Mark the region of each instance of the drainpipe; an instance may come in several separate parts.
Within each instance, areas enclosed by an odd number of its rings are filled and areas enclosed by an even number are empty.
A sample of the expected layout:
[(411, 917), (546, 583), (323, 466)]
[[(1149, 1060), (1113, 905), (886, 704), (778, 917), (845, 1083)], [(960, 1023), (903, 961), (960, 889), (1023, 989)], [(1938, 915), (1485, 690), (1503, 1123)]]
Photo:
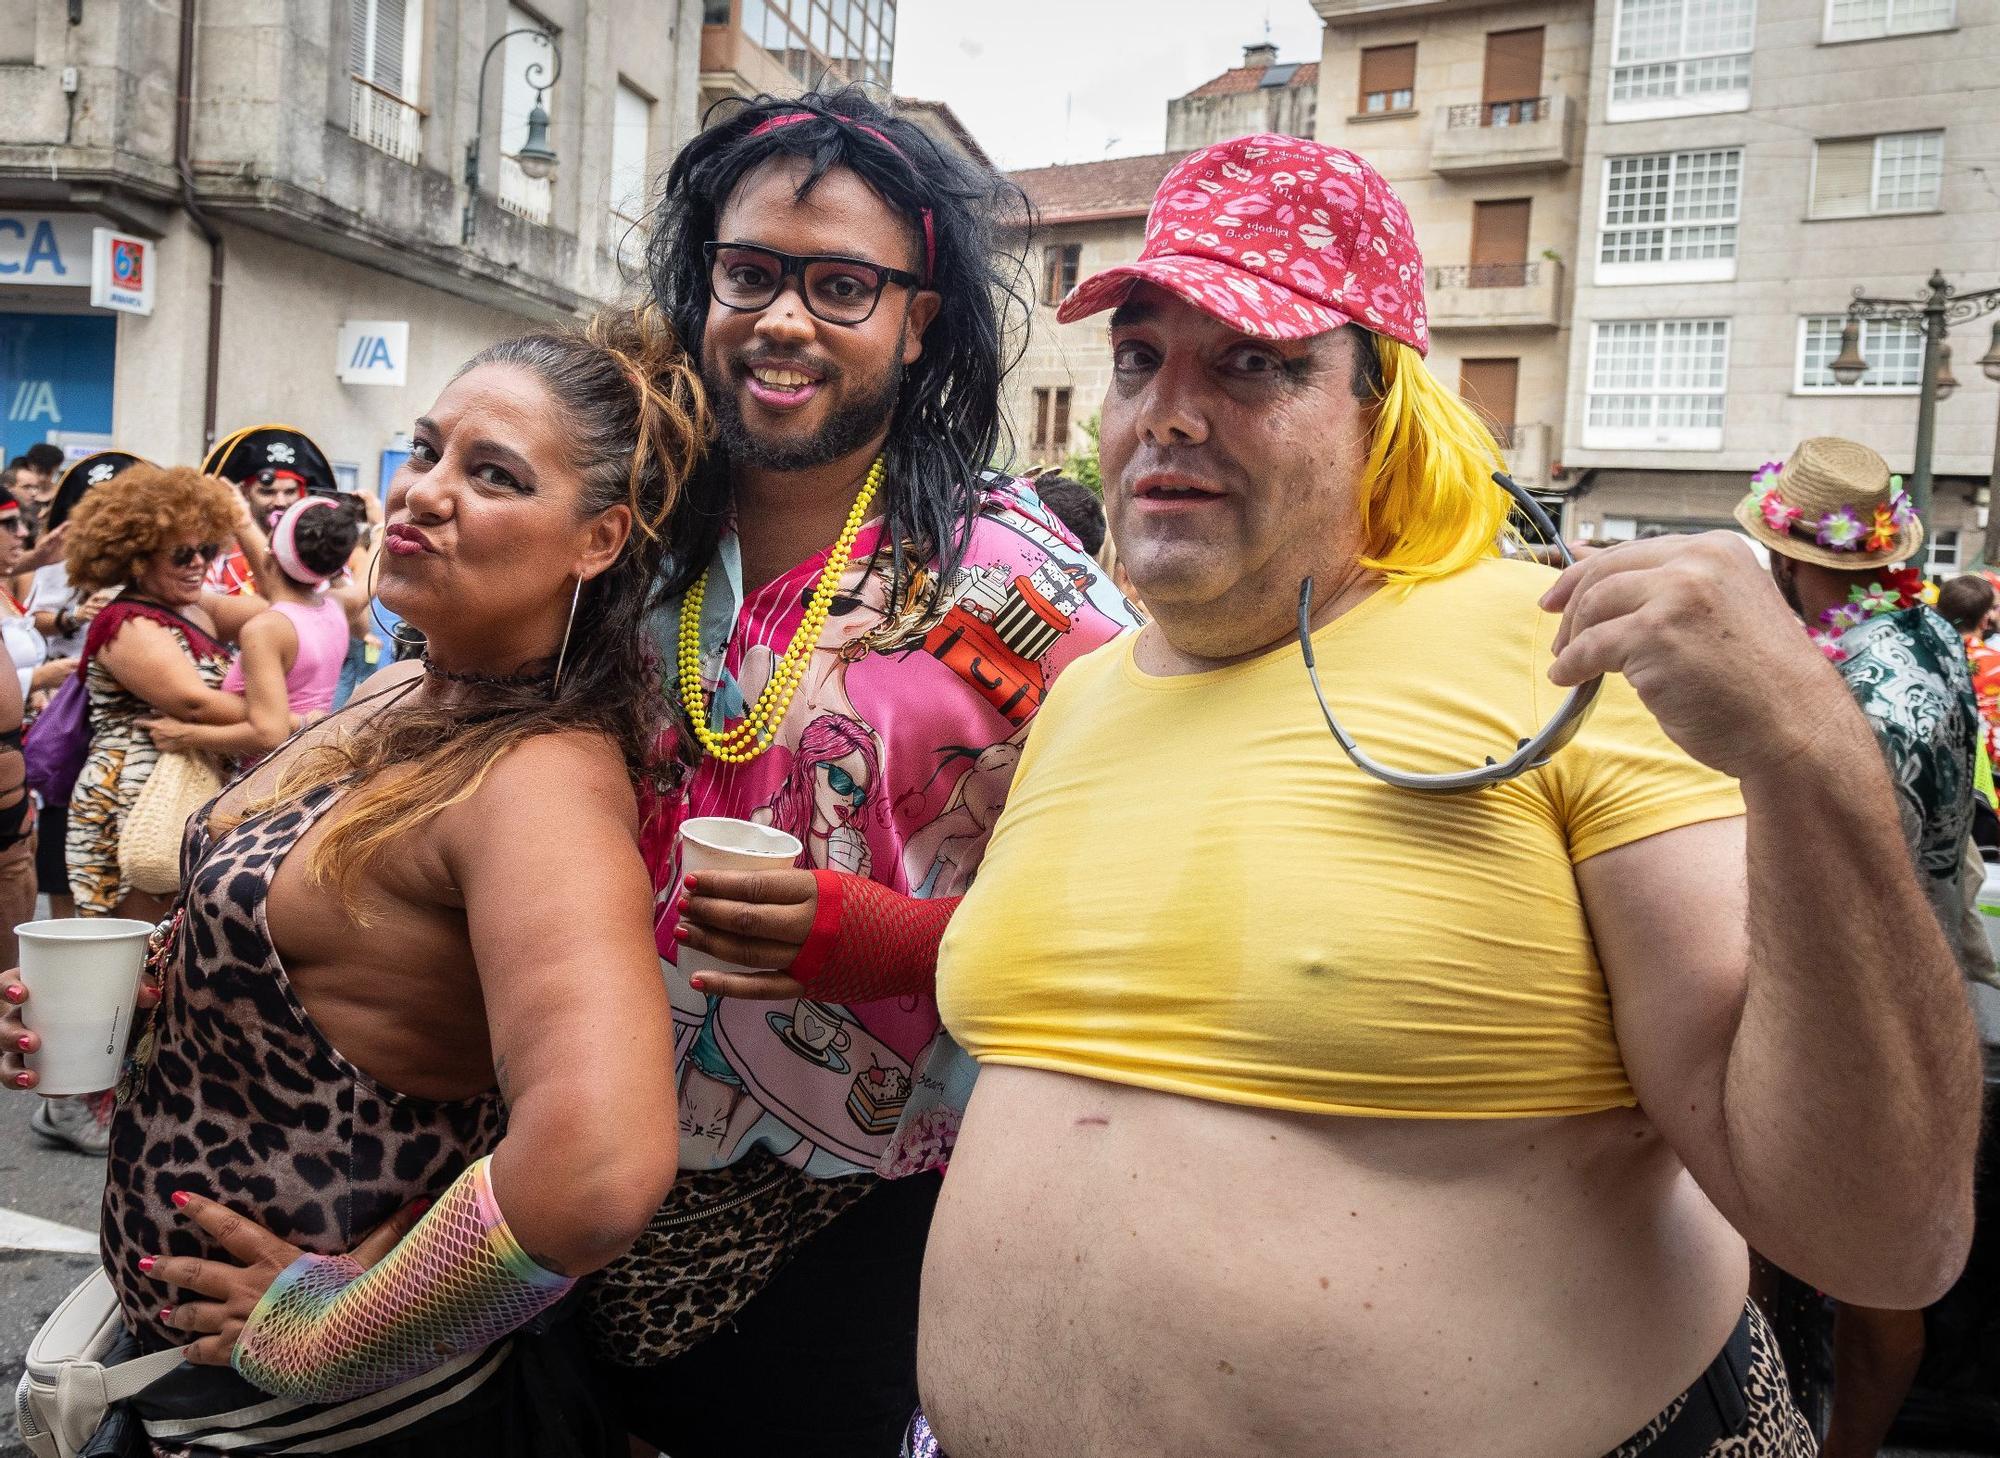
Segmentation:
[(200, 206), (191, 164), (191, 122), (197, 0), (181, 0), (174, 150), (174, 165), (180, 181), (182, 207), (210, 247), (210, 265), (202, 444), (204, 453), (216, 438), (217, 405), (225, 258), (224, 245), (220, 234)]

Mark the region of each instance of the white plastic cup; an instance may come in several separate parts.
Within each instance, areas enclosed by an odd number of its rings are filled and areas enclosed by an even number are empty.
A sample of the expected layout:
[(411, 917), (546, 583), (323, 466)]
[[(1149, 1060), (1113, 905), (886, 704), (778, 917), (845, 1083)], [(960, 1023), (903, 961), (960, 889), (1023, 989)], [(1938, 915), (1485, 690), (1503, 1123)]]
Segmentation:
[[(679, 832), (682, 877), (718, 871), (759, 871), (792, 868), (803, 849), (799, 840), (784, 831), (745, 820), (723, 817), (699, 817), (683, 822)], [(677, 949), (676, 966), (685, 977), (708, 971), (739, 972), (762, 970), (728, 962), (683, 945)]]
[(40, 1037), (39, 1050), (25, 1055), (27, 1068), (39, 1077), (33, 1091), (49, 1097), (99, 1092), (116, 1086), (127, 1050), (152, 923), (122, 918), (84, 918), (35, 921), (17, 925), (22, 981), (30, 996), (20, 1009), (25, 1026)]

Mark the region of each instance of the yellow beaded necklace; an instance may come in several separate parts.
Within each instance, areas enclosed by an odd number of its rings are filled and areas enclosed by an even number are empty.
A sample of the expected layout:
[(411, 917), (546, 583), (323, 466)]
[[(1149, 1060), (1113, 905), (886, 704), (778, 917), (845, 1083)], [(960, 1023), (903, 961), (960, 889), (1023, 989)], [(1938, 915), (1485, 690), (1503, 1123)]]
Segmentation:
[(771, 678), (743, 719), (720, 734), (710, 728), (712, 708), (701, 681), (700, 629), (705, 599), (706, 572), (696, 579), (682, 601), (678, 638), (679, 694), (694, 733), (708, 755), (729, 764), (748, 763), (770, 748), (818, 643), (835, 592), (851, 561), (853, 545), (885, 473), (884, 458), (876, 458), (830, 552), (804, 616), (789, 646), (773, 667)]

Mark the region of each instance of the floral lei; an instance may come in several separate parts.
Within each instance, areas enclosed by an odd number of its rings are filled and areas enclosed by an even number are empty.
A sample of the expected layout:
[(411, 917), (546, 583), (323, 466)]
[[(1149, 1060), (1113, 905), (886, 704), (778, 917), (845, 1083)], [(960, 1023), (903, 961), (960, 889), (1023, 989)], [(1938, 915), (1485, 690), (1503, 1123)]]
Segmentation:
[(1915, 521), (1915, 511), (1908, 495), (1901, 490), (1902, 477), (1891, 476), (1891, 502), (1876, 506), (1870, 518), (1865, 519), (1851, 506), (1845, 505), (1807, 521), (1801, 508), (1785, 501), (1777, 491), (1776, 480), (1785, 463), (1773, 460), (1762, 465), (1751, 477), (1751, 494), (1765, 523), (1772, 531), (1794, 535), (1809, 533), (1819, 545), (1838, 551), (1882, 551), (1895, 547), (1902, 531)]
[(1886, 581), (1851, 588), (1847, 602), (1826, 610), (1820, 616), (1821, 627), (1809, 630), (1810, 637), (1832, 663), (1840, 663), (1849, 655), (1840, 645), (1840, 639), (1849, 631), (1872, 618), (1914, 607), (1924, 600), (1924, 580), (1919, 569), (1903, 565), (1885, 568), (1881, 574)]

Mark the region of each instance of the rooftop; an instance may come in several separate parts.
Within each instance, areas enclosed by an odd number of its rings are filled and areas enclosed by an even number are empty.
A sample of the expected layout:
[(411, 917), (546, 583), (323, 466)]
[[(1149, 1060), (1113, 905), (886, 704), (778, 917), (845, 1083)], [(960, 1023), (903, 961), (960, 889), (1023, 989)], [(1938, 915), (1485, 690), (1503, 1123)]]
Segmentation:
[(1155, 193), (1167, 172), (1187, 154), (1179, 151), (1152, 155), (1021, 170), (1007, 176), (1026, 193), (1043, 224), (1126, 217), (1143, 217), (1149, 210)]
[(1317, 87), (1319, 61), (1303, 63), (1285, 63), (1232, 68), (1189, 92), (1182, 99), (1207, 97), (1251, 92), (1267, 87)]
[(994, 166), (991, 159), (948, 105), (942, 102), (897, 96), (892, 103), (896, 112), (919, 125), (932, 124), (954, 142), (973, 160), (989, 168)]

